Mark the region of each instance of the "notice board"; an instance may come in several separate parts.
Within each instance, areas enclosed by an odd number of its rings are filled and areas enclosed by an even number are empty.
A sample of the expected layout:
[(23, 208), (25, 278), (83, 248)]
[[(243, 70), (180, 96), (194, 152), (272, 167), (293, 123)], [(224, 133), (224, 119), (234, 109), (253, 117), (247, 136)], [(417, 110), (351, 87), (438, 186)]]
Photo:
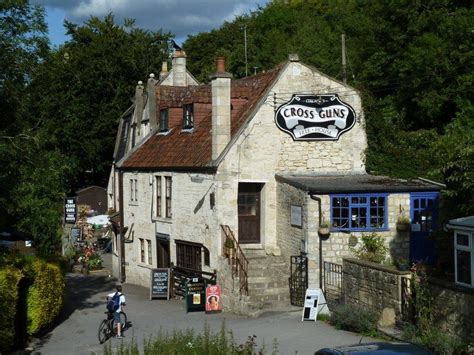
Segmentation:
[(151, 280), (150, 295), (150, 299), (157, 298), (164, 298), (169, 300), (169, 296), (170, 274), (170, 268), (159, 268), (157, 269), (151, 269)]
[(303, 312), (302, 317), (302, 321), (316, 321), (317, 319), (318, 312), (324, 309), (325, 311), (321, 313), (327, 313), (327, 307), (325, 298), (324, 294), (320, 288), (316, 288), (312, 289), (308, 288), (306, 291)]
[(206, 296), (206, 281), (204, 278), (196, 276), (192, 276), (187, 279), (186, 288), (186, 312), (205, 312)]

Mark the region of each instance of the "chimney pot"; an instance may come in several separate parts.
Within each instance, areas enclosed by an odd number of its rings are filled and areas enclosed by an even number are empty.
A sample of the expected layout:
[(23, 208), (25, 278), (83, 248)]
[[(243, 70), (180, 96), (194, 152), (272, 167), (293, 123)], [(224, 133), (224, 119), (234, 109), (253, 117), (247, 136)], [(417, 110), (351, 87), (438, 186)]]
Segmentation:
[(224, 73), (225, 71), (225, 58), (223, 57), (217, 57), (216, 60), (217, 72), (220, 73)]

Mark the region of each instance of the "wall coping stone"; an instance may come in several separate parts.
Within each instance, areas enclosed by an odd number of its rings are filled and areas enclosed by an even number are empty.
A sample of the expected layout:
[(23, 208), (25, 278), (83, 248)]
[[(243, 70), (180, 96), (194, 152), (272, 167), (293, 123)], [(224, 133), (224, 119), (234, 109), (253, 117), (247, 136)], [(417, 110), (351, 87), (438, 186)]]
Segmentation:
[(428, 279), (429, 283), (443, 288), (449, 289), (453, 291), (465, 294), (474, 295), (474, 288), (470, 288), (465, 286), (459, 285), (451, 281), (443, 280), (438, 278), (430, 277)]
[(393, 274), (400, 276), (411, 276), (411, 272), (409, 271), (400, 271), (395, 269), (391, 267), (368, 261), (362, 260), (356, 258), (352, 258), (344, 257), (343, 259), (343, 263), (346, 262), (353, 263), (358, 265), (367, 267), (381, 271)]

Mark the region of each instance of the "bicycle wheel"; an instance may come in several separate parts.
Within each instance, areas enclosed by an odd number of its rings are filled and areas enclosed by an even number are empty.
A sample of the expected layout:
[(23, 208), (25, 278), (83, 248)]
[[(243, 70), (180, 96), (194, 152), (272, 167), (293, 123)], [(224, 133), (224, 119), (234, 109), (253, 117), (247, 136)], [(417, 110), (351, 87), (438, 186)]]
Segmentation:
[(121, 328), (122, 330), (125, 329), (125, 328), (127, 324), (127, 317), (126, 313), (122, 311), (121, 313), (120, 311), (120, 318)]
[(108, 321), (104, 319), (100, 324), (98, 332), (98, 337), (100, 344), (103, 344), (108, 339), (109, 335), (109, 328)]

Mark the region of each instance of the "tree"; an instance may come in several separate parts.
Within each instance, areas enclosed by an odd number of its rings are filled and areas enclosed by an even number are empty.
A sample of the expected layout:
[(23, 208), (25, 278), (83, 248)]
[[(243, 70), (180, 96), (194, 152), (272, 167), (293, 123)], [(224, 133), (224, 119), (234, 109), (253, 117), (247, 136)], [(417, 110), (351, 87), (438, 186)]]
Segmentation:
[(150, 32), (135, 28), (133, 20), (126, 20), (122, 27), (115, 24), (113, 14), (108, 14), (103, 20), (93, 16), (81, 26), (65, 21), (65, 26), (71, 39), (46, 59), (33, 79), (31, 87), (33, 98), (31, 102), (41, 121), (42, 139), (46, 147), (55, 148), (68, 159), (68, 165), (72, 168), (67, 178), (71, 193), (77, 189), (91, 184), (106, 185), (111, 163), (116, 132), (120, 115), (131, 105), (131, 100), (137, 80), (145, 81), (150, 72), (160, 71), (162, 61), (168, 59), (168, 41), (171, 35), (160, 32)]

